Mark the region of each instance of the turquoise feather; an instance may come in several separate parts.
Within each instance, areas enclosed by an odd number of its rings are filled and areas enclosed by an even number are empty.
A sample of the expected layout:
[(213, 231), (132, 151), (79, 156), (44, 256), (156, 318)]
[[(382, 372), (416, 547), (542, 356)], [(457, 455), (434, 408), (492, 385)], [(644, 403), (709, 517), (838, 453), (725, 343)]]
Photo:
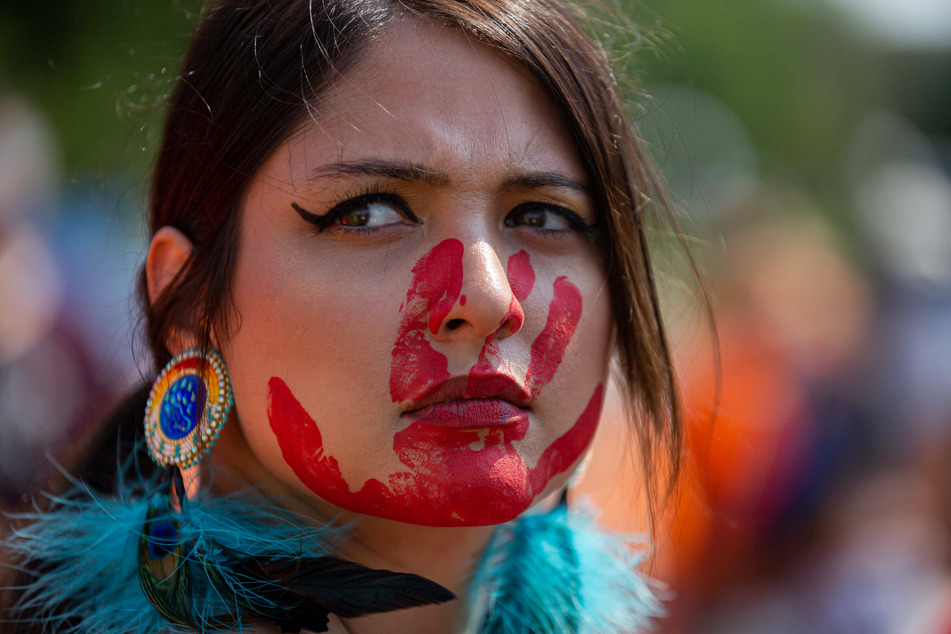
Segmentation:
[(171, 512), (171, 501), (167, 495), (156, 494), (152, 500), (144, 522), (138, 548), (138, 578), (142, 591), (149, 603), (157, 609), (164, 618), (173, 623), (184, 626), (191, 625), (191, 619), (187, 617), (191, 607), (189, 600), (193, 593), (191, 576), (188, 571), (188, 553), (186, 549), (194, 546), (180, 540), (181, 528), (178, 521)]
[(498, 527), (472, 581), (468, 622), (464, 631), (468, 634), (556, 634), (633, 633), (646, 631), (653, 617), (661, 616), (662, 610), (647, 579), (637, 572), (644, 550), (633, 550), (631, 538), (606, 531), (597, 525), (590, 511), (569, 509), (563, 504), (549, 512), (527, 515)]
[(13, 519), (29, 523), (15, 530), (4, 545), (18, 560), (39, 565), (30, 584), (24, 589), (19, 603), (10, 613), (14, 619), (19, 614), (31, 614), (31, 620), (44, 623), (49, 631), (70, 634), (96, 632), (119, 634), (134, 632), (153, 634), (175, 631), (150, 604), (140, 589), (136, 564), (139, 532), (149, 507), (148, 500), (140, 498), (103, 498), (77, 493), (51, 499), (51, 511), (20, 514)]
[(50, 511), (17, 515), (24, 524), (4, 544), (19, 559), (38, 567), (12, 616), (28, 614), (50, 631), (71, 634), (94, 632), (98, 634), (239, 631), (256, 622), (273, 621), (289, 632), (304, 627), (313, 631), (325, 631), (328, 612), (348, 617), (446, 601), (455, 597), (449, 591), (416, 575), (369, 569), (331, 555), (346, 535), (340, 528), (323, 526), (250, 494), (188, 501), (180, 511), (172, 507), (167, 477), (137, 484), (135, 495), (123, 484), (117, 496), (100, 496), (78, 483), (74, 494), (52, 498)]

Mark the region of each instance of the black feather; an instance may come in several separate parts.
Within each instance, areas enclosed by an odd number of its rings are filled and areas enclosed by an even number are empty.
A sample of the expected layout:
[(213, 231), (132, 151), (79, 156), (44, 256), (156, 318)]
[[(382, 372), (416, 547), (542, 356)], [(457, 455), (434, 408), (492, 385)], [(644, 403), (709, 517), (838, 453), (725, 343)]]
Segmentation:
[(283, 624), (294, 624), (315, 631), (322, 625), (326, 628), (326, 616), (331, 613), (344, 618), (349, 618), (419, 606), (441, 603), (453, 599), (455, 595), (445, 588), (418, 575), (373, 569), (332, 556), (312, 558), (279, 558), (268, 561), (251, 558), (241, 558), (231, 553), (231, 569), (237, 574), (261, 581), (261, 594), (270, 605), (279, 606), (259, 613), (267, 619)]
[[(169, 496), (159, 493), (153, 496), (141, 534), (139, 546), (139, 580), (145, 597), (168, 621), (201, 631), (234, 628), (241, 624), (272, 620), (288, 633), (304, 628), (317, 632), (327, 631), (329, 614), (347, 618), (443, 602), (456, 598), (448, 589), (417, 575), (372, 569), (331, 555), (295, 554), (287, 549), (251, 556), (223, 544), (206, 534), (200, 541), (185, 537), (182, 529), (183, 515), (193, 503), (185, 502), (181, 511), (175, 510)], [(183, 482), (176, 467), (166, 475), (180, 500), (186, 500)]]

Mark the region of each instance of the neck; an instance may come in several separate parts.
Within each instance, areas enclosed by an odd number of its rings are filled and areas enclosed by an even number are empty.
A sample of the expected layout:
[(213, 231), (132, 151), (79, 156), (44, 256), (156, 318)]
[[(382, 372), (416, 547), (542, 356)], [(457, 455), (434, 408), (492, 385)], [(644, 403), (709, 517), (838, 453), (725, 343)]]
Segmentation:
[(422, 633), (450, 631), (462, 616), (470, 579), (492, 535), (493, 526), (444, 528), (415, 525), (348, 512), (331, 506), (296, 487), (280, 481), (258, 461), (241, 433), (239, 424), (226, 426), (212, 453), (212, 464), (215, 470), (214, 490), (224, 494), (251, 487), (260, 488), (278, 499), (290, 502), (294, 511), (310, 515), (321, 522), (350, 525), (350, 539), (341, 547), (340, 556), (370, 568), (417, 574), (441, 585), (453, 592), (459, 598), (440, 605), (401, 610), (335, 622), (336, 627), (351, 632), (409, 631)]
[(438, 583), (453, 592), (459, 598), (444, 604), (380, 614), (364, 618), (347, 620), (345, 624), (350, 632), (408, 631), (424, 633), (450, 631), (462, 615), (471, 577), (491, 536), (493, 527), (440, 528), (419, 526), (364, 516), (354, 522), (354, 537), (344, 548), (342, 556), (370, 567), (417, 574)]

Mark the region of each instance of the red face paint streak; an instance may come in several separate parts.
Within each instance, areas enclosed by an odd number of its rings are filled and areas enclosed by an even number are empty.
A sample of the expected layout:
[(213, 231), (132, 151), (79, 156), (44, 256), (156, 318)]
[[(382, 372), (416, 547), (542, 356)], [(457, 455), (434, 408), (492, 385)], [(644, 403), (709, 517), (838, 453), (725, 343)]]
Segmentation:
[(285, 460), (302, 482), (323, 499), (343, 509), (410, 523), (437, 526), (467, 526), (496, 524), (511, 520), (526, 510), (552, 478), (568, 469), (580, 456), (593, 437), (601, 407), (602, 386), (598, 385), (581, 415), (572, 427), (545, 450), (534, 468), (528, 469), (512, 443), (524, 439), (528, 426), (519, 424), (476, 431), (433, 425), (418, 420), (394, 436), (393, 450), (408, 471), (390, 474), (386, 484), (376, 479), (368, 480), (359, 491), (351, 492), (342, 476), (336, 459), (324, 453), (321, 434), (316, 424), (280, 378), (272, 377), (268, 383), (269, 421)]
[(424, 334), (427, 326), (432, 333), (437, 333), (443, 320), (459, 297), (462, 284), (462, 260), (464, 248), (459, 240), (449, 239), (440, 243), (418, 261), (413, 269), (413, 278), (404, 304), (405, 308), (392, 354), (390, 381), (390, 394), (393, 402), (403, 401), (425, 390), (430, 384), (448, 379), (448, 362), (445, 356), (434, 350)]
[(427, 311), (429, 315), (429, 329), (433, 335), (438, 334), (439, 329), (446, 316), (459, 298), (463, 279), (462, 262), (464, 247), (460, 240), (448, 239), (438, 244), (425, 256), (419, 260), (413, 270), (414, 278), (407, 295), (407, 302), (414, 296), (425, 299)]
[(466, 302), (466, 297), (465, 295), (461, 295), (459, 301), (461, 306), (465, 306)]
[(547, 448), (530, 474), (530, 483), (533, 490), (540, 493), (552, 478), (568, 469), (581, 455), (591, 442), (596, 431), (601, 409), (603, 389), (600, 383), (596, 388), (584, 411), (571, 429), (557, 439)]
[(530, 262), (529, 254), (523, 250), (509, 257), (507, 264), (507, 277), (514, 296), (519, 301), (523, 301), (528, 297), (532, 290), (535, 280), (535, 274)]
[(569, 343), (580, 320), (582, 309), (582, 297), (580, 291), (564, 275), (554, 281), (554, 295), (550, 305), (547, 321), (543, 330), (532, 344), (529, 367), (526, 377), (526, 384), (534, 396), (553, 379)]
[[(480, 374), (484, 375), (499, 372), (505, 374), (510, 374), (507, 364), (502, 356), (499, 341), (499, 329), (487, 336), (480, 351), (477, 363), (470, 369), (469, 376), (473, 377)], [(524, 322), (524, 314), (520, 303), (513, 297), (510, 303), (509, 308), (499, 325), (500, 330), (505, 329), (508, 335), (517, 333), (521, 328)]]

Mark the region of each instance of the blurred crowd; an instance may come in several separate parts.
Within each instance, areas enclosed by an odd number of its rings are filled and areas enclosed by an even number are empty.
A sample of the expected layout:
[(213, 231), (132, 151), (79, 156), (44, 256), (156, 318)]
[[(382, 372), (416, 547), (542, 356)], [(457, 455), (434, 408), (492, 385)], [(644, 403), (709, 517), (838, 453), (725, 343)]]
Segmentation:
[(65, 186), (60, 177), (56, 142), (41, 111), (19, 97), (0, 97), (0, 506), (15, 503), (50, 476), (58, 460), (69, 455), (92, 424), (130, 384), (133, 375), (131, 325), (133, 307), (129, 298), (135, 263), (143, 252), (106, 202), (88, 193), (76, 194), (68, 205), (60, 198)]
[[(659, 553), (676, 597), (668, 632), (794, 632), (848, 633), (951, 632), (951, 472), (951, 292), (948, 242), (907, 235), (921, 230), (913, 222), (887, 228), (872, 226), (877, 215), (895, 215), (885, 191), (864, 201), (863, 182), (855, 190), (871, 232), (884, 241), (863, 269), (801, 196), (765, 185), (736, 208), (723, 227), (727, 249), (713, 271), (711, 283), (715, 332), (703, 326), (680, 349), (685, 406), (688, 419), (688, 462), (685, 481), (667, 525), (670, 541)], [(939, 174), (934, 165), (889, 164), (870, 177), (879, 188), (886, 172), (902, 173), (909, 181), (890, 184), (910, 197), (929, 195), (920, 180)], [(927, 202), (951, 219), (951, 182), (944, 174), (943, 193)]]
[[(710, 306), (699, 294), (672, 324), (687, 423), (687, 449), (682, 478), (656, 528), (654, 572), (666, 585), (669, 615), (657, 629), (665, 633), (951, 634), (951, 154), (897, 115), (875, 112), (859, 126), (843, 165), (854, 233), (847, 242), (818, 204), (791, 182), (744, 174), (701, 222), (708, 248), (698, 250)], [(619, 508), (633, 492), (617, 485), (618, 466), (629, 458), (617, 448), (623, 433), (618, 408), (609, 411), (583, 486), (602, 508), (605, 522), (623, 530), (646, 530), (645, 518)], [(698, 109), (712, 102), (708, 95), (692, 99)], [(699, 165), (699, 173), (719, 166)]]

